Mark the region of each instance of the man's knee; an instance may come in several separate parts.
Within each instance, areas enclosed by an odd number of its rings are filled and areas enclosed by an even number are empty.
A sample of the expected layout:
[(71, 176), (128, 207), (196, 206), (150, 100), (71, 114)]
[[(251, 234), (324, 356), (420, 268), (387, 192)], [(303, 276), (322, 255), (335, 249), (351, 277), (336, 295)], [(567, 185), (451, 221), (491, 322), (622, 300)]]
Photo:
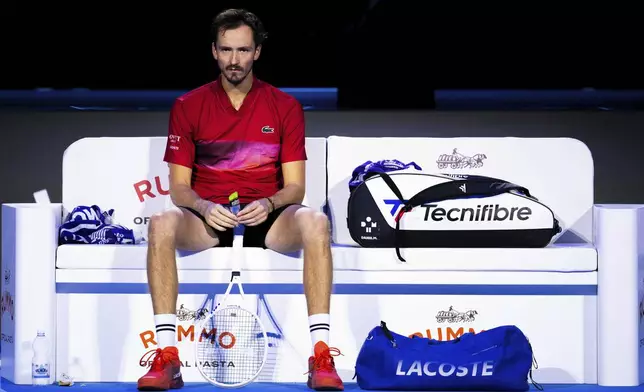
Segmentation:
[(178, 208), (169, 210), (153, 214), (150, 218), (148, 230), (149, 241), (162, 240), (168, 238), (173, 238), (179, 225), (182, 213)]
[(297, 217), (298, 225), (305, 241), (308, 240), (323, 240), (327, 241), (330, 237), (330, 223), (327, 215), (322, 212), (307, 208), (303, 208), (298, 211)]

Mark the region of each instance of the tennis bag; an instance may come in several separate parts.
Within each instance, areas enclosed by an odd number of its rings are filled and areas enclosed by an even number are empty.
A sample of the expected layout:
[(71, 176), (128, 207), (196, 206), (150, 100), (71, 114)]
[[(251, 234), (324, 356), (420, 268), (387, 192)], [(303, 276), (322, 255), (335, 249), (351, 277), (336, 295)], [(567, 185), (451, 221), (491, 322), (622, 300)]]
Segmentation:
[(403, 336), (389, 330), (383, 321), (380, 325), (371, 330), (361, 348), (356, 361), (355, 374), (359, 388), (367, 390), (434, 390), (525, 391), (529, 389), (528, 378), (540, 390), (541, 386), (532, 380), (533, 351), (529, 341), (517, 326), (501, 326), (476, 334), (468, 332), (453, 340), (443, 341), (415, 336), (409, 337)]
[(368, 248), (395, 248), (399, 259), (403, 261), (399, 248), (425, 248), (438, 247), (461, 248), (535, 248), (547, 246), (556, 234), (561, 233), (561, 227), (552, 210), (532, 195), (527, 188), (499, 179), (484, 176), (470, 175), (431, 174), (410, 169), (386, 172), (371, 173), (350, 190), (347, 222), (350, 235), (358, 245)]

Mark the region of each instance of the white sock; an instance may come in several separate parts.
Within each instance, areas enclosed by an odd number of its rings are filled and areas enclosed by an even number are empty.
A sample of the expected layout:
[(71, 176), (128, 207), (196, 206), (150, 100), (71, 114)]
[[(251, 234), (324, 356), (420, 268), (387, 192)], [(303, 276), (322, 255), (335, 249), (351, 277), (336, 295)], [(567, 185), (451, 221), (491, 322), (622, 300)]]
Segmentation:
[(159, 348), (164, 348), (170, 346), (176, 346), (176, 338), (177, 334), (176, 329), (176, 314), (154, 314), (154, 319), (156, 327), (156, 336), (157, 344)]
[(309, 317), (309, 322), (311, 338), (313, 346), (319, 341), (322, 341), (328, 345), (329, 338), (330, 320), (330, 314), (315, 314), (310, 316)]

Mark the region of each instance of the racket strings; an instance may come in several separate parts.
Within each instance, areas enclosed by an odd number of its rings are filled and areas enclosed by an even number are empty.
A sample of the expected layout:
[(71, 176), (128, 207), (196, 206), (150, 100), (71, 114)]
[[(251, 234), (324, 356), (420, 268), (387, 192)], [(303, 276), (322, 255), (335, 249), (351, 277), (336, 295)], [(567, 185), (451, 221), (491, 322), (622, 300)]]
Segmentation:
[(264, 361), (266, 345), (264, 338), (263, 329), (258, 319), (250, 312), (242, 308), (224, 308), (216, 311), (204, 325), (197, 346), (197, 357), (201, 369), (205, 376), (216, 383), (228, 385), (242, 384), (254, 378), (261, 369)]

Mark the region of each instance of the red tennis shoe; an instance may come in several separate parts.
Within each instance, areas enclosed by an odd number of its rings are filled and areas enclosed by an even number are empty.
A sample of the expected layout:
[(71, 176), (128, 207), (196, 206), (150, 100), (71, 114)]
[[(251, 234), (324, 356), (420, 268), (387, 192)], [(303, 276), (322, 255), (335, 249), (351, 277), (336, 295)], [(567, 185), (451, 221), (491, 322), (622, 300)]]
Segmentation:
[(308, 387), (317, 391), (344, 391), (343, 383), (336, 371), (333, 356), (341, 355), (340, 351), (336, 348), (329, 348), (326, 343), (320, 341), (315, 344), (314, 349), (314, 356), (309, 357), (309, 368), (307, 384)]
[(138, 390), (143, 391), (162, 391), (170, 389), (178, 389), (184, 387), (181, 371), (181, 363), (178, 355), (178, 351), (176, 347), (166, 347), (162, 349), (151, 350), (142, 356), (141, 360), (143, 363), (145, 357), (150, 354), (145, 360), (147, 363), (154, 355), (154, 359), (148, 372), (138, 380)]

